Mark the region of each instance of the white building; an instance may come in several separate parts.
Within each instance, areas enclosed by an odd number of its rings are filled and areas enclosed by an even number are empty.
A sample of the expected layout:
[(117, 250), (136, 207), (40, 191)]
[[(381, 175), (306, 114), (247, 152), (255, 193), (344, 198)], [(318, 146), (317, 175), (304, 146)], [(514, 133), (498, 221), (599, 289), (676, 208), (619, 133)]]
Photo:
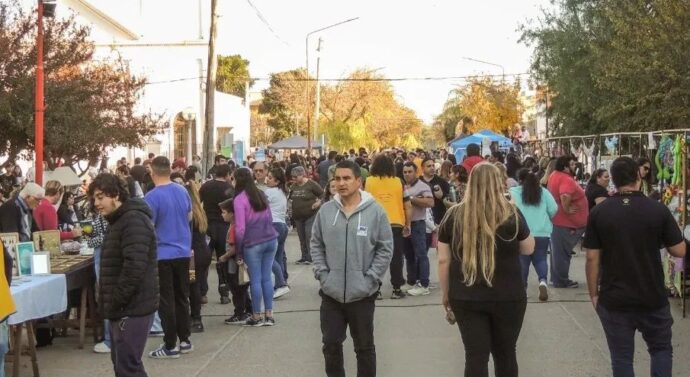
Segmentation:
[[(96, 46), (95, 59), (106, 59), (120, 56), (127, 62), (133, 74), (146, 76), (148, 83), (138, 110), (164, 115), (167, 127), (164, 132), (152, 138), (143, 150), (128, 150), (116, 147), (109, 155), (111, 161), (124, 156), (131, 160), (135, 157), (145, 157), (148, 152), (164, 155), (172, 159), (191, 155), (202, 155), (205, 103), (205, 88), (210, 18), (210, 2), (203, 0), (118, 0), (59, 0), (56, 15), (62, 18), (76, 13), (77, 21), (91, 27), (91, 38)], [(216, 151), (228, 153), (231, 149), (227, 143), (242, 142), (243, 146), (234, 151), (246, 150), (249, 145), (250, 125), (249, 107), (242, 98), (216, 92), (215, 101), (214, 143)], [(191, 111), (195, 116), (195, 120), (190, 122), (184, 119), (183, 114)], [(236, 161), (243, 158), (234, 154)], [(32, 6), (36, 1), (28, 1)]]

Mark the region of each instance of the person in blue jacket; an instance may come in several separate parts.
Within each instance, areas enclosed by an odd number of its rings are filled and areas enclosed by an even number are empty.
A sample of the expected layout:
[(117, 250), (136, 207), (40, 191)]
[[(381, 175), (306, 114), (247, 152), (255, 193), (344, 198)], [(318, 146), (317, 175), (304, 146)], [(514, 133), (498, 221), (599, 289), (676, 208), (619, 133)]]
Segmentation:
[(548, 301), (547, 271), (548, 273), (547, 256), (547, 250), (550, 243), (550, 236), (553, 227), (552, 220), (557, 211), (557, 203), (548, 190), (540, 186), (538, 177), (527, 169), (521, 169), (516, 173), (520, 186), (509, 188), (510, 195), (524, 216), (531, 233), (535, 239), (535, 249), (533, 255), (520, 255), (523, 278), (526, 289), (530, 264), (534, 265), (539, 281), (539, 300)]

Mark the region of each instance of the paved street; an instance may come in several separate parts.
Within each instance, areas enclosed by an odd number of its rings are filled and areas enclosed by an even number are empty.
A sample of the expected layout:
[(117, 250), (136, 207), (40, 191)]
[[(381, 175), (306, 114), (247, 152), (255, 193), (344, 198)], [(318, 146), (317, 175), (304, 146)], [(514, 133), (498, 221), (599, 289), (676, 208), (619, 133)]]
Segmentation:
[[(230, 306), (219, 305), (217, 293), (211, 290), (208, 304), (202, 310), (206, 332), (192, 336), (195, 351), (176, 360), (153, 360), (144, 358), (149, 376), (215, 377), (220, 376), (284, 376), (307, 377), (324, 375), (320, 338), (317, 286), (309, 267), (290, 264), (289, 269), (292, 292), (275, 303), (277, 326), (270, 328), (246, 328), (224, 325), (222, 321), (229, 314)], [(573, 290), (551, 290), (551, 302), (544, 304), (536, 302), (536, 282), (532, 283), (530, 302), (518, 346), (518, 358), (522, 376), (539, 377), (569, 376), (576, 377), (610, 376), (608, 353), (600, 324), (588, 301), (585, 287)], [(463, 371), (464, 353), (458, 330), (445, 322), (440, 306), (440, 293), (435, 289), (430, 296), (393, 301), (389, 299), (377, 302), (376, 317), (376, 340), (379, 376), (403, 377), (408, 376), (461, 376)], [(92, 343), (83, 350), (76, 349), (77, 336), (74, 332), (69, 338), (57, 338), (53, 346), (39, 350), (38, 355), (42, 377), (110, 376), (112, 372), (109, 356), (91, 353)], [(673, 329), (675, 353), (674, 376), (690, 376), (690, 367), (683, 355), (690, 353), (690, 318), (682, 320), (679, 307), (674, 301), (673, 310), (676, 321)], [(648, 375), (649, 359), (642, 339), (639, 335), (636, 350), (636, 373), (641, 376)], [(584, 254), (579, 254), (573, 261), (573, 279), (584, 282)], [(354, 376), (356, 367), (352, 345), (349, 339), (345, 346), (348, 375)], [(290, 263), (297, 259), (297, 236), (291, 232), (288, 241), (288, 251)], [(29, 362), (23, 361), (21, 376), (31, 376)], [(150, 337), (147, 349), (153, 349), (162, 339)], [(384, 283), (384, 297), (390, 296), (390, 286)], [(215, 287), (215, 271), (212, 271), (210, 285)], [(432, 267), (435, 271), (435, 252), (431, 251)]]

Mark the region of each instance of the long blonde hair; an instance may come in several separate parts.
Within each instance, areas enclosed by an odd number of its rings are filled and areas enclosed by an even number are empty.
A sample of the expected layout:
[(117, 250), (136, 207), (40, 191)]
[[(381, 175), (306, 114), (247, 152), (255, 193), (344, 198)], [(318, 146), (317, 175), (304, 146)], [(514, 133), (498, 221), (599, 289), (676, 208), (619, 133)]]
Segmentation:
[(511, 241), (517, 237), (519, 224), (516, 207), (507, 200), (504, 195), (504, 178), (499, 168), (490, 163), (483, 162), (474, 166), (470, 175), (466, 193), (462, 202), (449, 210), (441, 224), (453, 218), (451, 241), (451, 250), (456, 258), (460, 261), (460, 267), (464, 277), (463, 283), (469, 287), (482, 280), (491, 288), (495, 270), (495, 264), (496, 232), (498, 227), (514, 216), (515, 221), (515, 233), (512, 238), (504, 241)]
[(189, 194), (192, 202), (192, 217), (194, 225), (195, 225), (200, 233), (206, 233), (208, 226), (208, 221), (204, 210), (201, 203), (199, 193), (199, 185), (193, 181), (189, 181), (186, 185)]

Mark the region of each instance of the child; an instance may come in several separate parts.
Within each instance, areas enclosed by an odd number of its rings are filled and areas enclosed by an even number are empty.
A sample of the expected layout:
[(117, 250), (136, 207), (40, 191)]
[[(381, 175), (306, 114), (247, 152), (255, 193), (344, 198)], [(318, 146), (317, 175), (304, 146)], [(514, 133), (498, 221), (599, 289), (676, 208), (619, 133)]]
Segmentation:
[(234, 213), (233, 199), (228, 199), (218, 204), (220, 206), (223, 219), (230, 224), (226, 240), (226, 253), (219, 258), (219, 262), (228, 262), (228, 278), (234, 306), (234, 314), (228, 318), (223, 322), (230, 325), (243, 325), (251, 315), (251, 303), (248, 291), (249, 284), (239, 285), (239, 281), (238, 266), (235, 260), (235, 236)]

